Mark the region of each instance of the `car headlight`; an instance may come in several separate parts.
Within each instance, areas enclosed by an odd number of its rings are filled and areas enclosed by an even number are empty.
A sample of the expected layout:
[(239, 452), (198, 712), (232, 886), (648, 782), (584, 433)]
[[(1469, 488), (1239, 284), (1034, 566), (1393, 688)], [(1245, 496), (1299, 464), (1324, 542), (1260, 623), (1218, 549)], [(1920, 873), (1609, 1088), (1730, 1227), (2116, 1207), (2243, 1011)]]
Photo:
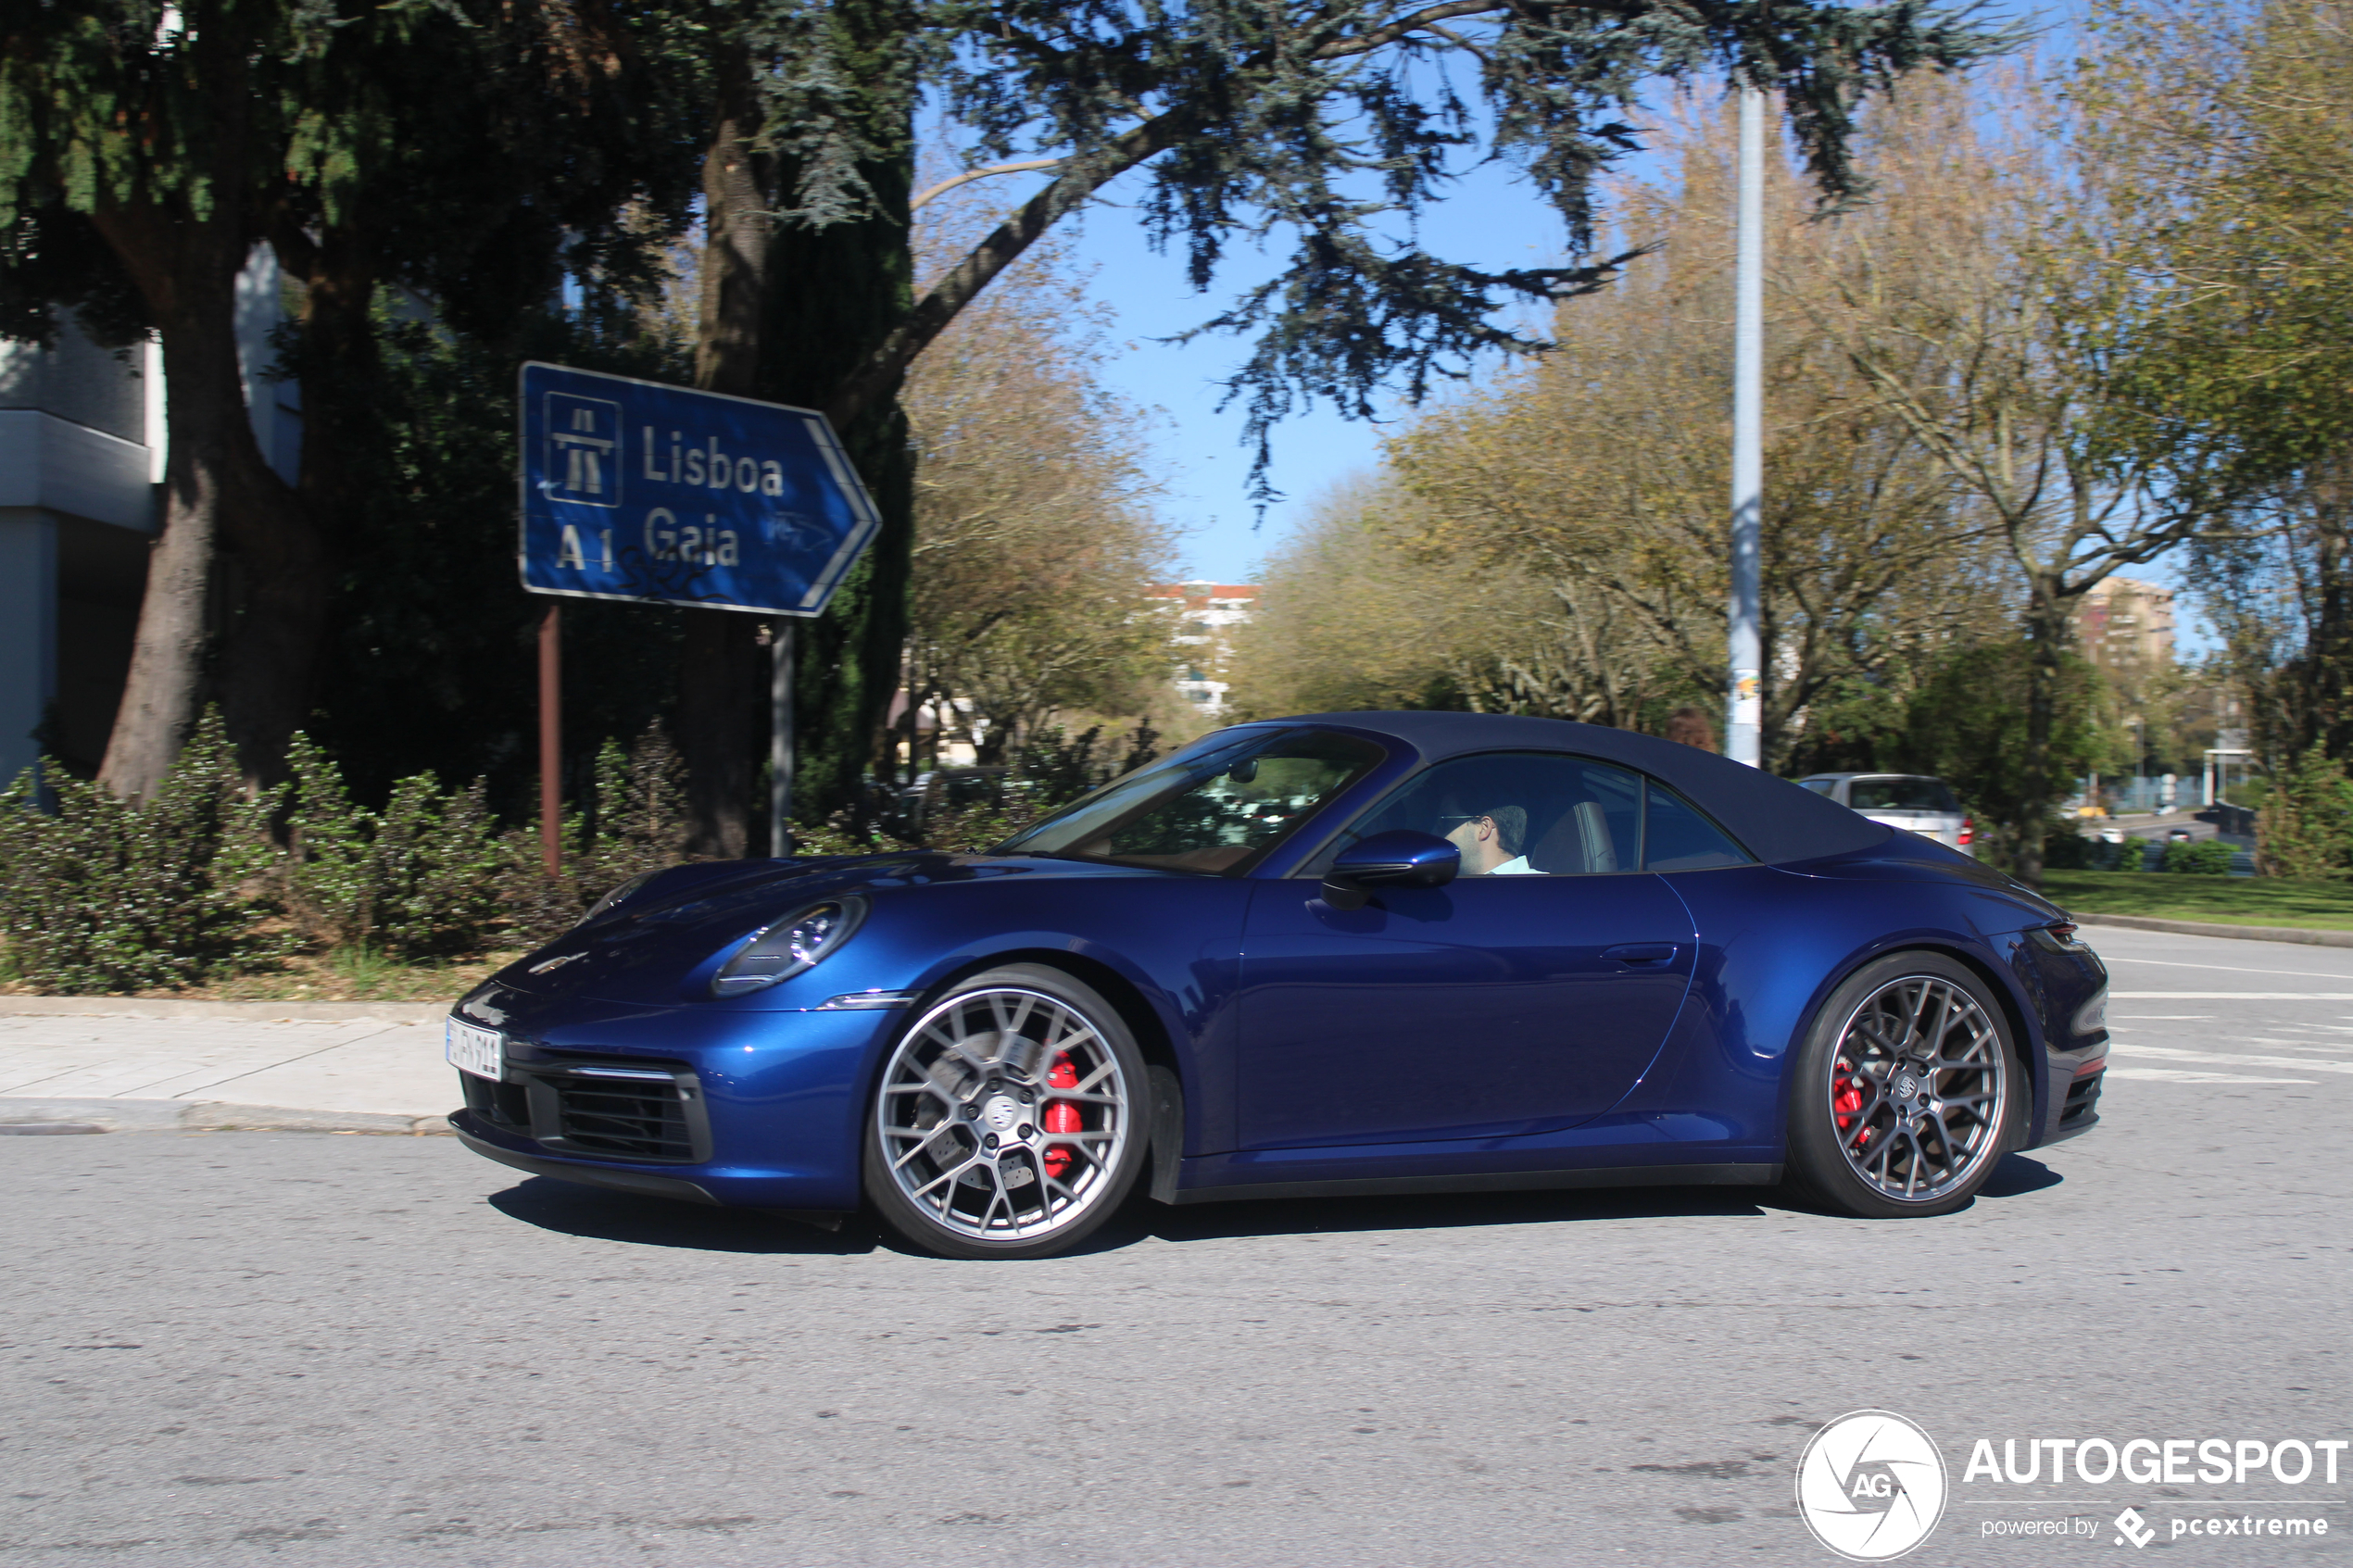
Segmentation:
[(736, 996), (765, 988), (806, 971), (843, 944), (864, 918), (865, 901), (860, 898), (847, 897), (813, 904), (759, 931), (720, 968), (711, 983), (713, 995), (724, 997)]

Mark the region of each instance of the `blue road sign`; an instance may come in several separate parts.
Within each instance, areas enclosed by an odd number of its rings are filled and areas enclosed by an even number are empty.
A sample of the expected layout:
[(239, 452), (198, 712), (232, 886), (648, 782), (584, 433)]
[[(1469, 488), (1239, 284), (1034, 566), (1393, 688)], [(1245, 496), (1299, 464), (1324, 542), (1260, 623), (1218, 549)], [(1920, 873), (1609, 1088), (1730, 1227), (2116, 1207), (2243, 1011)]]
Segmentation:
[(537, 594), (723, 608), (802, 617), (817, 616), (879, 528), (879, 516), (824, 416), (811, 410), (535, 362), (521, 372), (522, 511), (520, 555), (523, 587)]

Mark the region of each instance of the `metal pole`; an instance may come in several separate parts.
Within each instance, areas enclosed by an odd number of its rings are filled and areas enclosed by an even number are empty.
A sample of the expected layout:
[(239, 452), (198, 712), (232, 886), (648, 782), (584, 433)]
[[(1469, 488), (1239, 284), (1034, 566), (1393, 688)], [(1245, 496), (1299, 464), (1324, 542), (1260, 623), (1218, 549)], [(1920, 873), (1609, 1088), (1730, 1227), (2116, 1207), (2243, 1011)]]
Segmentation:
[(1735, 301), (1735, 345), (1731, 507), (1731, 584), (1728, 643), (1730, 671), (1726, 753), (1732, 760), (1761, 766), (1761, 689), (1760, 583), (1763, 272), (1764, 94), (1745, 84), (1740, 89)]
[(560, 872), (561, 702), (560, 605), (550, 604), (541, 623), (538, 637), (540, 810), (540, 837), (544, 870), (550, 878)]
[(780, 858), (792, 854), (789, 827), (794, 752), (794, 722), (793, 696), (796, 622), (781, 617), (771, 623), (772, 670), (771, 705), (772, 736), (769, 814), (771, 856)]

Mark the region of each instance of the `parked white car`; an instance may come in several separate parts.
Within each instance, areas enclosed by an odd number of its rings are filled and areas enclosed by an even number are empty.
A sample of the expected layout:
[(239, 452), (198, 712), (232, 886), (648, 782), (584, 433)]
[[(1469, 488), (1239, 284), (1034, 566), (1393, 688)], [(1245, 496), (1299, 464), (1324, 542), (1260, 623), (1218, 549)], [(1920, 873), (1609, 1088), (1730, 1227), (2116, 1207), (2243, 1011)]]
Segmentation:
[(1932, 776), (1886, 773), (1837, 772), (1810, 775), (1796, 782), (1854, 809), (1869, 819), (1915, 833), (1965, 852), (1973, 842), (1973, 822), (1944, 782)]

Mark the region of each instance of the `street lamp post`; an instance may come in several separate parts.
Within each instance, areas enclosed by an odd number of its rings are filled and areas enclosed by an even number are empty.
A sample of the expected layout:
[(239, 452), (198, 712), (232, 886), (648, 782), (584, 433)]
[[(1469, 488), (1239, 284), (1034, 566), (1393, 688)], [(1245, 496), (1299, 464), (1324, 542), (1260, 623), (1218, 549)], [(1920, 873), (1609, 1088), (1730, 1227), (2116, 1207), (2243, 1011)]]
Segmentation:
[(1739, 132), (1736, 254), (1730, 588), (1726, 753), (1734, 761), (1761, 767), (1761, 641), (1760, 625), (1763, 198), (1764, 172), (1764, 93), (1743, 84), (1738, 94)]

